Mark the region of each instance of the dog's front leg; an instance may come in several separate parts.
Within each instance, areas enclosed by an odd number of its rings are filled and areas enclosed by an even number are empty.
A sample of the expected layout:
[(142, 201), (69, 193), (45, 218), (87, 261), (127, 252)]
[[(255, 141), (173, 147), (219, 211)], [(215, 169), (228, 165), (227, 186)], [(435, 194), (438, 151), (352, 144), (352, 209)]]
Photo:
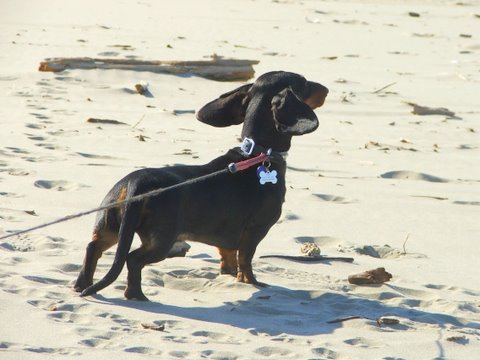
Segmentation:
[(254, 228), (244, 231), (241, 241), (237, 259), (238, 263), (237, 281), (263, 287), (269, 286), (268, 285), (257, 281), (253, 273), (252, 266), (252, 260), (258, 244), (268, 232), (268, 228), (266, 229), (262, 226), (258, 226)]
[(220, 255), (220, 273), (223, 274), (229, 274), (233, 276), (237, 276), (237, 269), (238, 265), (237, 260), (237, 250), (231, 250), (219, 247), (218, 246), (218, 251)]

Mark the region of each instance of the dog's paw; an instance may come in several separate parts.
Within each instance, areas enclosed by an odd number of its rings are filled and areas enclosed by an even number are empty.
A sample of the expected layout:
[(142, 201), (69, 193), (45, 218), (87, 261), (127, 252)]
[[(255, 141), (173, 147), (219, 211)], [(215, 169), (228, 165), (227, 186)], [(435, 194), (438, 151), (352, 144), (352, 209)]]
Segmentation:
[(130, 300), (143, 301), (149, 301), (149, 300), (143, 293), (140, 289), (135, 289), (135, 290), (127, 288), (125, 291), (124, 295), (126, 299)]

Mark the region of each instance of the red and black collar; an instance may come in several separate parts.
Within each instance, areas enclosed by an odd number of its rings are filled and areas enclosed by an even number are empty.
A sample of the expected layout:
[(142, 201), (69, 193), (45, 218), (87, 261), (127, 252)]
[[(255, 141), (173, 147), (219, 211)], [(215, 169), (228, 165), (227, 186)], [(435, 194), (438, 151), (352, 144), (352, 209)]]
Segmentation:
[(267, 154), (270, 150), (270, 158), (285, 161), (288, 154), (288, 152), (280, 152), (271, 150), (271, 149), (258, 144), (251, 138), (245, 137), (241, 145), (238, 149), (241, 154), (246, 158), (254, 157), (263, 154)]

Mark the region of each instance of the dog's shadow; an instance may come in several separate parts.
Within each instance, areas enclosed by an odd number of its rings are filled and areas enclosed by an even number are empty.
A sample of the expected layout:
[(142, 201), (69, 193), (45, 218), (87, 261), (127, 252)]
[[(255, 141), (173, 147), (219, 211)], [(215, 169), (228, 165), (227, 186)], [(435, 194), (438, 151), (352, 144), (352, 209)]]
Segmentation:
[[(336, 329), (343, 326), (344, 321), (363, 321), (374, 327), (379, 327), (379, 331), (415, 330), (415, 323), (436, 325), (440, 328), (447, 326), (472, 329), (480, 329), (480, 322), (463, 319), (450, 315), (408, 305), (409, 301), (405, 298), (405, 305), (399, 306), (385, 304), (378, 300), (355, 296), (351, 294), (334, 292), (305, 290), (294, 290), (278, 286), (271, 286), (266, 288), (259, 288), (249, 299), (232, 302), (224, 302), (221, 306), (211, 307), (202, 306), (184, 307), (152, 301), (148, 302), (140, 302), (122, 299), (109, 299), (100, 295), (96, 295), (97, 300), (119, 306), (127, 307), (151, 313), (153, 317), (162, 314), (166, 314), (186, 319), (229, 325), (238, 328), (247, 330), (254, 334), (263, 333), (272, 336), (283, 334), (309, 336), (333, 333)], [(400, 324), (382, 325), (377, 324), (378, 318), (386, 316), (399, 317)], [(379, 292), (389, 293), (394, 288), (387, 285), (379, 285)], [(380, 290), (381, 286), (391, 287), (386, 290)]]

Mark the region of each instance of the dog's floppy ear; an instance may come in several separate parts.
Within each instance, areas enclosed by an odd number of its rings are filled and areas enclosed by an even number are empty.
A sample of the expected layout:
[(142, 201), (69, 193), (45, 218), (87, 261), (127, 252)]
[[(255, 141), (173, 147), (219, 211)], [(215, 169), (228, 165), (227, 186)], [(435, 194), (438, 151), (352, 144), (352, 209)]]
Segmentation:
[(292, 90), (288, 88), (283, 90), (271, 100), (273, 116), (277, 130), (280, 132), (292, 135), (301, 135), (312, 132), (317, 129), (318, 125), (319, 125), (317, 117), (310, 107), (302, 101), (294, 94)]
[(248, 104), (247, 94), (252, 84), (246, 84), (236, 89), (226, 93), (202, 107), (196, 114), (197, 119), (202, 122), (217, 127), (224, 127), (239, 124), (243, 122), (245, 117), (245, 110)]

